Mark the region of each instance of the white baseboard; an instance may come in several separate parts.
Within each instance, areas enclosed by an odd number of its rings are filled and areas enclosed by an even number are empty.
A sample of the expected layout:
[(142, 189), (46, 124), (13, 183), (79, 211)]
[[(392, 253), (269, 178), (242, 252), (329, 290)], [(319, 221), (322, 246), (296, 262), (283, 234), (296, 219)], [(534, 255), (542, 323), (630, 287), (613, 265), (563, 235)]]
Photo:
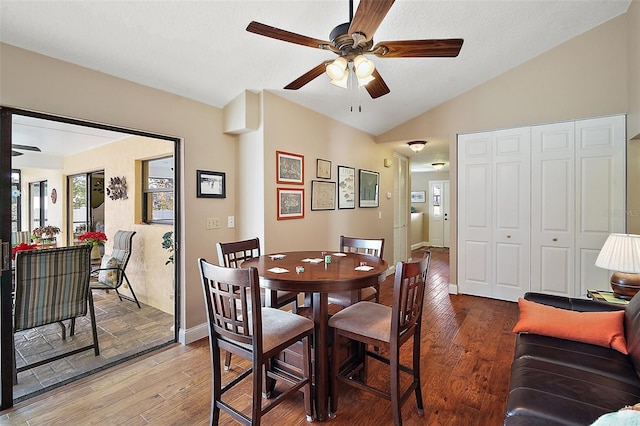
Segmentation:
[(182, 345), (186, 345), (206, 337), (208, 337), (209, 332), (207, 323), (206, 322), (185, 330), (181, 328), (179, 331), (178, 340)]
[(457, 284), (454, 284), (450, 283), (449, 286), (449, 294), (458, 294), (458, 288)]

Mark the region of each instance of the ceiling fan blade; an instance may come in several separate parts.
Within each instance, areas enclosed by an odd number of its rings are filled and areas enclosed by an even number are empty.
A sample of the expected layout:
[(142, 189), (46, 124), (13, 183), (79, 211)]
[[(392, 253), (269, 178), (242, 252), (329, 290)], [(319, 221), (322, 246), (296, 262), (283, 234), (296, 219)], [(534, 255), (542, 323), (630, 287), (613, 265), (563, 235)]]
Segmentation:
[(12, 151), (12, 156), (18, 156), (23, 155), (23, 153), (13, 150)]
[(23, 150), (32, 151), (41, 152), (41, 149), (35, 146), (31, 146), (15, 144), (12, 144), (12, 148)]
[(298, 78), (283, 88), (286, 89), (295, 90), (299, 89), (313, 80), (324, 73), (326, 68), (326, 65), (332, 61), (325, 61), (320, 64)]
[(383, 58), (388, 58), (429, 57), (457, 57), (463, 44), (463, 39), (431, 39), (429, 40), (414, 40), (388, 41), (377, 43), (372, 50), (376, 56)]
[(374, 99), (390, 93), (390, 90), (382, 78), (377, 69), (372, 73), (375, 79), (369, 82), (365, 87), (370, 96)]
[(330, 42), (317, 39), (294, 33), (274, 27), (253, 21), (247, 26), (246, 31), (267, 37), (283, 41), (310, 47), (315, 48), (321, 48), (322, 45), (330, 45)]
[(375, 32), (393, 4), (395, 0), (360, 0), (358, 7), (349, 28), (348, 33), (352, 34), (355, 32), (359, 32), (365, 35), (367, 41), (372, 39)]

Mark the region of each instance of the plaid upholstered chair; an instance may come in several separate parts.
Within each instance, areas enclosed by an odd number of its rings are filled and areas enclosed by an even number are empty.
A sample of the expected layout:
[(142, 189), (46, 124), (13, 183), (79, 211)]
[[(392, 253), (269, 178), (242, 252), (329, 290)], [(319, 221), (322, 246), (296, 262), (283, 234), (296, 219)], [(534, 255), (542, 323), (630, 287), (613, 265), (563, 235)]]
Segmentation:
[[(125, 299), (135, 302), (140, 309), (141, 307), (125, 272), (128, 263), (132, 252), (132, 240), (137, 231), (128, 231), (118, 230), (113, 238), (113, 245), (112, 254), (104, 254), (100, 268), (93, 269), (93, 278), (91, 281), (91, 290), (114, 290), (118, 296), (120, 300)], [(118, 290), (126, 281), (126, 286), (131, 293), (132, 297), (121, 294)]]
[(92, 344), (77, 348), (15, 369), (15, 373), (27, 370), (92, 348), (97, 357), (99, 353), (99, 348), (93, 301), (89, 287), (91, 269), (90, 260), (91, 246), (68, 247), (17, 252), (15, 264), (15, 282), (14, 333), (57, 322), (61, 327), (62, 339), (66, 339), (66, 328), (63, 321), (70, 320), (70, 336), (75, 335), (75, 319), (89, 313), (92, 330)]

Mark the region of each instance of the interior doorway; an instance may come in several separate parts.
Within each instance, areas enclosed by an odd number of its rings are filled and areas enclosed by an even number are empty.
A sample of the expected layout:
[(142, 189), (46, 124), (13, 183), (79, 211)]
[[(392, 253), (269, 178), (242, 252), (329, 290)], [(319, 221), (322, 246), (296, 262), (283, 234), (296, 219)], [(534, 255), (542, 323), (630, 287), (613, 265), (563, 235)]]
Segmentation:
[[(81, 319), (77, 321), (75, 339), (63, 342), (56, 324), (33, 329), (27, 338), (16, 333), (15, 352), (13, 342), (11, 292), (13, 279), (10, 267), (2, 269), (0, 293), (1, 314), (0, 365), (2, 408), (156, 349), (177, 341), (178, 300), (176, 293), (180, 264), (165, 262), (169, 255), (162, 247), (162, 235), (171, 230), (174, 239), (179, 238), (179, 206), (172, 200), (179, 200), (179, 139), (9, 108), (0, 108), (2, 115), (0, 150), (0, 240), (9, 242), (12, 232), (30, 233), (35, 211), (39, 222), (53, 225), (62, 229), (57, 246), (78, 244), (77, 238), (83, 231), (101, 231), (108, 235), (107, 249), (111, 251), (115, 232), (119, 230), (135, 231), (132, 253), (126, 272), (142, 307), (126, 300), (121, 301), (115, 292), (93, 291), (97, 321), (100, 356), (80, 354), (18, 373), (17, 382), (13, 378), (14, 353), (16, 365), (27, 364), (28, 358), (40, 356), (44, 350), (60, 351), (60, 344), (80, 344), (84, 336), (83, 327), (90, 327)], [(170, 181), (170, 189), (163, 189), (172, 202), (163, 204), (164, 212), (170, 205), (171, 212), (157, 223), (152, 216), (143, 223), (135, 217), (143, 192), (142, 164), (154, 158), (170, 159), (163, 181)], [(45, 209), (31, 209), (31, 196), (16, 196), (19, 192), (26, 195), (34, 182), (40, 183), (38, 201), (46, 201)], [(117, 198), (109, 196), (109, 188), (114, 195), (113, 178), (119, 182)], [(17, 146), (31, 148), (16, 155)], [(77, 151), (69, 152), (72, 146), (79, 147)], [(166, 281), (162, 288), (152, 287)], [(126, 179), (130, 185), (127, 195)], [(12, 175), (12, 182), (4, 179)]]
[(449, 187), (450, 183), (447, 179), (440, 181), (430, 181), (429, 188), (429, 241), (431, 246), (450, 248), (450, 222), (449, 199)]

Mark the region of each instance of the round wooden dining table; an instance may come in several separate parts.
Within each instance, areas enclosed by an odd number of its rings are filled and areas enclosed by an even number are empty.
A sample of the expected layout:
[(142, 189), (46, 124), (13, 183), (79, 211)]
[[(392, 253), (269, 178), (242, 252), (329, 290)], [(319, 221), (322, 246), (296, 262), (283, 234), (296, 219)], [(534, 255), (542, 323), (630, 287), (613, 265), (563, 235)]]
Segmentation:
[[(260, 278), (260, 285), (266, 289), (311, 294), (314, 329), (315, 381), (315, 413), (318, 421), (326, 421), (328, 417), (329, 376), (328, 323), (328, 294), (336, 292), (351, 292), (353, 302), (357, 302), (360, 289), (380, 283), (386, 276), (387, 262), (380, 258), (365, 254), (312, 251), (297, 251), (264, 255), (241, 263), (243, 268), (256, 267)], [(324, 263), (327, 255), (331, 258), (329, 263)], [(270, 307), (270, 301), (266, 300), (265, 305)], [(266, 291), (267, 299), (271, 292)]]

